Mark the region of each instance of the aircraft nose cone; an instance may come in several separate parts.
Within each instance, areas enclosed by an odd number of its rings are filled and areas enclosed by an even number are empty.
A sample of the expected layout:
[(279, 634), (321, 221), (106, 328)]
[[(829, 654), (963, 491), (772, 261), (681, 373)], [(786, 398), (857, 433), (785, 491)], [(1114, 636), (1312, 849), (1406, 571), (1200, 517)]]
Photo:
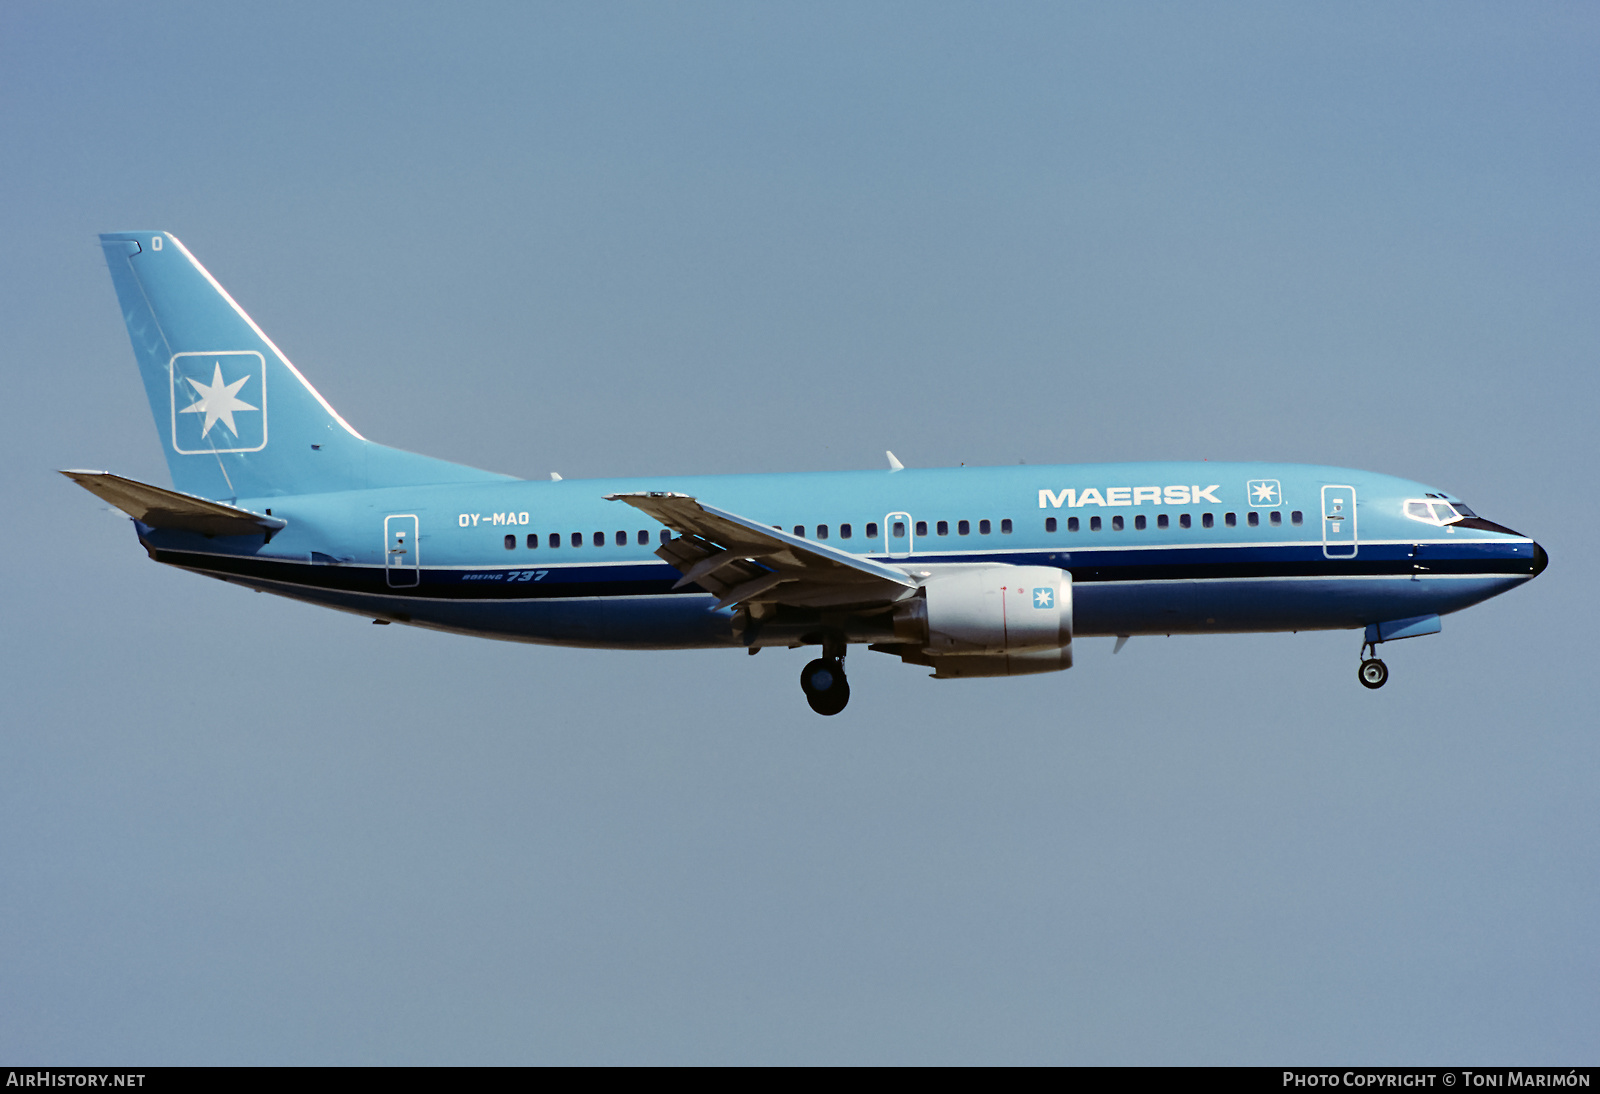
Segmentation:
[(1532, 575), (1537, 576), (1545, 570), (1549, 561), (1547, 552), (1538, 544), (1535, 542), (1533, 546), (1533, 555)]

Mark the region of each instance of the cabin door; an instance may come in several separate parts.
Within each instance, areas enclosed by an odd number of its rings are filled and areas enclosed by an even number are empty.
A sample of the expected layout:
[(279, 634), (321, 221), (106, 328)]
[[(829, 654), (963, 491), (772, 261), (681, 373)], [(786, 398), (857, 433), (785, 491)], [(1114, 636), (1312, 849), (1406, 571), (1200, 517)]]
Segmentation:
[(1358, 550), (1355, 489), (1351, 486), (1339, 485), (1322, 486), (1321, 496), (1322, 502), (1323, 551), (1327, 558), (1354, 558)]
[(407, 587), (419, 585), (420, 577), (420, 561), (418, 551), (418, 517), (414, 515), (392, 515), (385, 518), (385, 568), (387, 583), (390, 587)]

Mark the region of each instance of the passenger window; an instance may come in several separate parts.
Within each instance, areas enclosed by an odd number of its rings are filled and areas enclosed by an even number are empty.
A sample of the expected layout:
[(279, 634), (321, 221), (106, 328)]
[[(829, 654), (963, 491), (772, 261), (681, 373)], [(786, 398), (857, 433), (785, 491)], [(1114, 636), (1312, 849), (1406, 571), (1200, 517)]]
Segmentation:
[(561, 537), (559, 533), (550, 533), (548, 539), (549, 547), (553, 549), (561, 547)]
[(957, 531), (959, 536), (965, 536), (970, 534), (970, 522), (966, 520), (959, 520), (957, 526)]
[(1007, 518), (1001, 520), (1001, 533), (1009, 535), (1013, 533), (1013, 523), (1011, 519)]
[(792, 533), (795, 537), (801, 538), (805, 538), (805, 527), (802, 525), (793, 526)]
[(649, 534), (648, 530), (639, 530), (637, 533), (637, 544), (642, 546), (649, 544)]
[(816, 538), (819, 540), (825, 540), (829, 538), (829, 526), (824, 524), (816, 526)]
[(1102, 518), (1098, 516), (1094, 516), (1090, 518), (1090, 531), (1097, 532), (1102, 529)]
[(1179, 523), (1181, 528), (1188, 529), (1192, 527), (1191, 515), (1186, 513), (1179, 515)]
[(1117, 531), (1122, 531), (1124, 528), (1124, 518), (1120, 515), (1115, 515), (1112, 519), (1112, 530)]
[(1214, 519), (1213, 514), (1209, 513), (1202, 514), (1202, 526), (1207, 529), (1214, 527)]
[(583, 536), (581, 532), (574, 532), (570, 534), (571, 547), (581, 547), (583, 544)]
[(1237, 518), (1236, 514), (1232, 512), (1227, 512), (1224, 517), (1224, 522), (1227, 527), (1237, 527)]
[(526, 545), (528, 549), (536, 549), (538, 546), (538, 534), (528, 534), (526, 538)]
[(878, 538), (879, 531), (879, 527), (876, 522), (869, 522), (865, 528), (865, 536), (870, 540)]
[(664, 545), (671, 542), (673, 534), (671, 530), (663, 528), (659, 533), (659, 537), (660, 543)]
[(1269, 515), (1269, 521), (1272, 526), (1280, 526), (1282, 522), (1282, 516), (1280, 511), (1272, 511)]
[(853, 531), (850, 523), (841, 524), (839, 531), (841, 539), (848, 540), (852, 538)]
[(1080, 522), (1078, 517), (1068, 517), (1068, 532), (1077, 533), (1080, 529)]
[(1147, 518), (1143, 515), (1137, 515), (1135, 518), (1135, 530), (1145, 530), (1147, 526)]
[(979, 533), (983, 535), (987, 535), (991, 533), (991, 522), (986, 519), (979, 521)]
[(603, 547), (605, 544), (605, 533), (598, 531), (593, 533), (592, 537), (593, 545), (597, 547)]
[(922, 537), (928, 535), (928, 526), (926, 521), (918, 521), (915, 525), (915, 532), (917, 536)]
[(628, 533), (623, 530), (619, 530), (614, 533), (614, 544), (619, 547), (628, 545)]
[(939, 536), (947, 536), (949, 533), (949, 526), (948, 521), (941, 520), (936, 523), (936, 534)]
[(897, 539), (906, 537), (906, 526), (904, 521), (894, 521), (892, 527), (892, 536)]
[(1047, 517), (1045, 524), (1045, 529), (1047, 533), (1056, 533), (1058, 526), (1056, 517)]
[(1258, 527), (1260, 523), (1260, 516), (1259, 512), (1253, 511), (1247, 515), (1247, 522), (1250, 527)]
[(1169, 525), (1169, 518), (1167, 514), (1160, 514), (1157, 518), (1157, 528), (1163, 530), (1168, 529)]
[(1291, 524), (1298, 526), (1303, 524), (1303, 515), (1302, 511), (1291, 511)]
[(508, 534), (504, 538), (504, 545), (506, 550), (513, 550), (516, 545), (516, 536)]

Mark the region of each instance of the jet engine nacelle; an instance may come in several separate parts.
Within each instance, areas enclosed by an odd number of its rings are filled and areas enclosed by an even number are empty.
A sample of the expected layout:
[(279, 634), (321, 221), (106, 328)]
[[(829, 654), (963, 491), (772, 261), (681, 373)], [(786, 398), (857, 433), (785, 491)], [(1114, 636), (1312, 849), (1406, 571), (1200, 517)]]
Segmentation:
[(895, 615), (895, 629), (902, 658), (934, 667), (939, 677), (1014, 675), (1061, 670), (1071, 666), (1072, 616), (1071, 573), (1052, 567), (995, 565), (941, 567), (924, 583), (919, 596), (901, 605)]

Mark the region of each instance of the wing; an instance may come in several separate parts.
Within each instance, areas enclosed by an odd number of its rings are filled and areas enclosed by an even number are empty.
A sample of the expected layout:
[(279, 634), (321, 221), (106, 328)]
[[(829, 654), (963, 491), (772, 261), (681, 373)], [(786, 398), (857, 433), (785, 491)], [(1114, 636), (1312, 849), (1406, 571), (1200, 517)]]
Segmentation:
[(692, 496), (666, 492), (611, 494), (606, 499), (627, 502), (680, 535), (654, 552), (684, 574), (675, 587), (697, 584), (719, 598), (719, 607), (763, 602), (815, 608), (882, 607), (911, 596), (919, 586), (906, 572), (820, 543), (789, 535), (782, 531), (703, 504)]
[(148, 526), (192, 531), (210, 535), (265, 534), (268, 539), (287, 525), (285, 520), (143, 483), (105, 472), (66, 470), (61, 472), (79, 485)]

